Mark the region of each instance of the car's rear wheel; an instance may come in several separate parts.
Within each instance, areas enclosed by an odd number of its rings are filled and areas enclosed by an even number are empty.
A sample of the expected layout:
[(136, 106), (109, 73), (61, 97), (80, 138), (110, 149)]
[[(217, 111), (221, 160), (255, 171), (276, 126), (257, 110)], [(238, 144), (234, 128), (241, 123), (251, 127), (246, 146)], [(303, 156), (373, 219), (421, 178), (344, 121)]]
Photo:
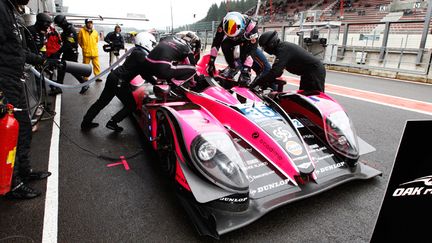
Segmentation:
[(176, 165), (176, 159), (174, 139), (173, 133), (170, 126), (168, 119), (163, 115), (158, 115), (157, 142), (157, 152), (159, 157), (160, 165), (162, 171), (165, 175), (171, 179), (175, 179)]

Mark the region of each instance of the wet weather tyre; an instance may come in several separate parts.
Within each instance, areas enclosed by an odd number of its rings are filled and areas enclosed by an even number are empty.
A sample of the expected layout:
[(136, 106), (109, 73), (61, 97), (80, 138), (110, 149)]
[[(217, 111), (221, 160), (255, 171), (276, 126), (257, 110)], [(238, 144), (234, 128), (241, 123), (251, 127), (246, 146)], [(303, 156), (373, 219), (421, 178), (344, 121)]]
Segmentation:
[(157, 136), (158, 137), (157, 144), (157, 151), (159, 159), (159, 164), (164, 175), (171, 179), (175, 179), (176, 165), (176, 157), (175, 150), (174, 137), (168, 119), (163, 115), (158, 115), (158, 119)]

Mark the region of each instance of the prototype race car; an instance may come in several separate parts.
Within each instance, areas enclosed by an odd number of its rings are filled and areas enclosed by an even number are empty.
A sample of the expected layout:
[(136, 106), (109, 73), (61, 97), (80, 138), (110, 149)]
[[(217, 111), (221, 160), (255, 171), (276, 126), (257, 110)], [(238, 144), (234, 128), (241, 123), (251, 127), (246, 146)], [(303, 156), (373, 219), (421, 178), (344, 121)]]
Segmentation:
[[(220, 82), (209, 76), (196, 85), (191, 82), (152, 85), (146, 84), (139, 76), (133, 80), (135, 98), (139, 109), (135, 115), (141, 129), (159, 155), (159, 163), (166, 177), (174, 183), (178, 199), (186, 210), (200, 234), (213, 236), (217, 239), (220, 235), (247, 225), (271, 210), (288, 203), (314, 195), (354, 179), (369, 179), (382, 173), (358, 161), (360, 154), (357, 135), (351, 122), (341, 106), (333, 99), (325, 93), (287, 92), (272, 92), (264, 95), (263, 92), (233, 85), (228, 89), (221, 86)], [(203, 65), (197, 68), (205, 73)]]

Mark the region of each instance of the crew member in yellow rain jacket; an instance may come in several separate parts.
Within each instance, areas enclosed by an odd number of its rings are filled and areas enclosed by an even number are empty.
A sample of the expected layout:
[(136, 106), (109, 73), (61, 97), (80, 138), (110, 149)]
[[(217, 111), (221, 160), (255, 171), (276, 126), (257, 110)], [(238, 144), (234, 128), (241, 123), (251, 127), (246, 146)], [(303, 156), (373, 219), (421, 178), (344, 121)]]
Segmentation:
[[(78, 38), (78, 42), (82, 49), (83, 55), (83, 63), (88, 64), (92, 61), (95, 77), (101, 72), (100, 68), (98, 50), (99, 35), (97, 31), (93, 27), (93, 21), (90, 19), (85, 19), (85, 26), (79, 31)], [(96, 81), (101, 82), (102, 80), (98, 78)]]

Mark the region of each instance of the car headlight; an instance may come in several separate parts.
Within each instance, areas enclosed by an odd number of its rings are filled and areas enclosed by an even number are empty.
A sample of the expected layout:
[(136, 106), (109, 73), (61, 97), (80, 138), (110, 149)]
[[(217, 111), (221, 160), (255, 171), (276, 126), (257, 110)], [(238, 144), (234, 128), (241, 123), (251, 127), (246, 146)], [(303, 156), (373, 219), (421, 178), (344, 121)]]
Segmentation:
[(249, 182), (247, 178), (246, 171), (244, 167), (244, 163), (237, 150), (234, 144), (228, 135), (223, 133), (208, 133), (206, 134), (202, 134), (193, 140), (191, 147), (192, 159), (193, 162), (198, 171), (213, 183), (222, 188), (233, 192), (240, 193), (248, 192), (249, 188)]
[(353, 159), (358, 159), (359, 155), (357, 136), (351, 121), (348, 117), (344, 111), (340, 111), (330, 114), (326, 119), (325, 130), (326, 137), (331, 147), (340, 153), (348, 158)]

